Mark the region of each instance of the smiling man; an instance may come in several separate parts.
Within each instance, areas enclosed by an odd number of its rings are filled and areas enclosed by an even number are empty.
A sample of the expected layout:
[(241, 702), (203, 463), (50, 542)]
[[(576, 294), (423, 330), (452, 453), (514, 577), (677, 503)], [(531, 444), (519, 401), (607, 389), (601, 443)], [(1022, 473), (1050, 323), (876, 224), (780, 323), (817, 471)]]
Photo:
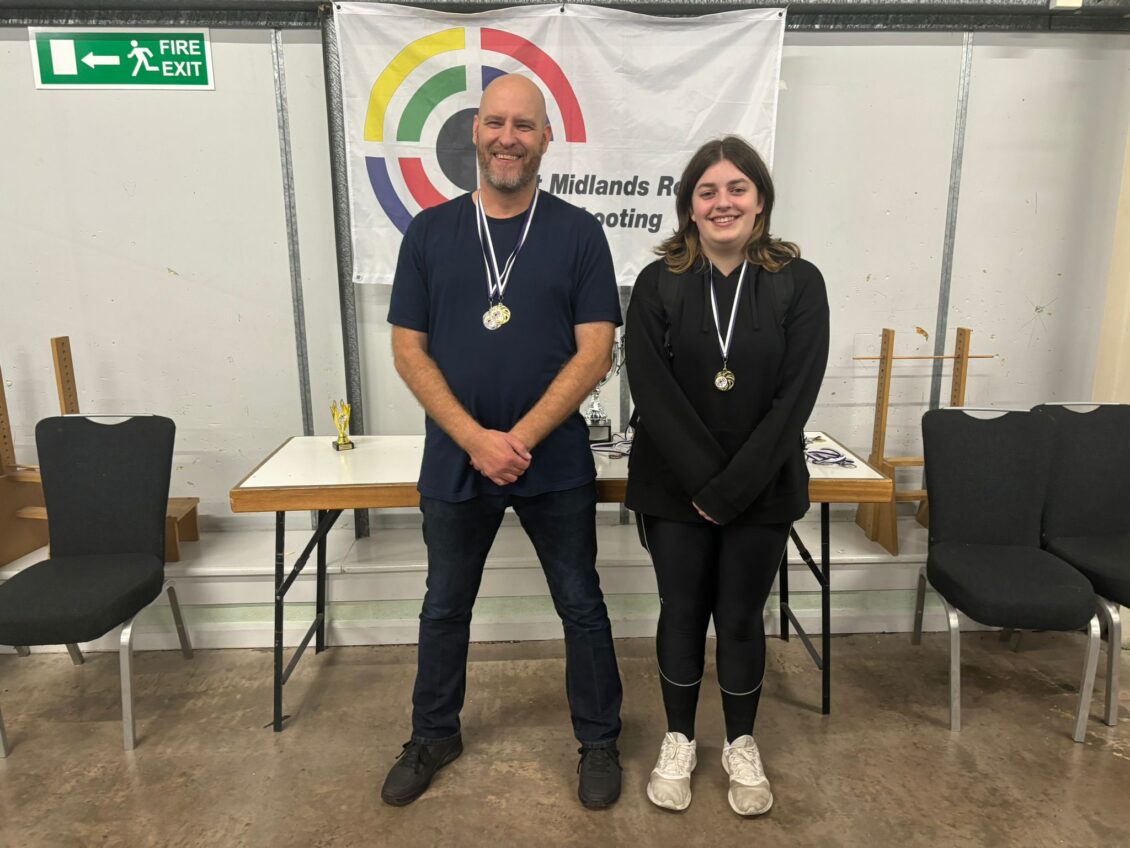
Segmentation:
[(619, 797), (621, 777), (616, 744), (620, 729), (621, 688), (608, 617), (595, 567), (595, 470), (579, 405), (610, 366), (614, 329), (622, 320), (610, 253), (600, 225), (590, 214), (538, 189), (536, 175), (551, 138), (543, 95), (533, 82), (517, 74), (498, 77), (484, 91), (472, 133), (479, 165), (479, 190), (422, 212), (412, 222), (401, 245), (389, 313), (396, 369), (426, 411), (426, 441), (419, 486), (428, 559), (427, 590), (421, 612), (411, 737), (383, 784), (382, 799), (393, 806), (411, 803), (426, 790), (436, 772), (462, 754), (460, 715), (464, 700), (471, 614), (488, 554), (507, 507), (513, 509), (534, 546), (564, 627), (567, 690), (575, 735), (581, 746), (579, 798), (589, 808), (607, 807)]

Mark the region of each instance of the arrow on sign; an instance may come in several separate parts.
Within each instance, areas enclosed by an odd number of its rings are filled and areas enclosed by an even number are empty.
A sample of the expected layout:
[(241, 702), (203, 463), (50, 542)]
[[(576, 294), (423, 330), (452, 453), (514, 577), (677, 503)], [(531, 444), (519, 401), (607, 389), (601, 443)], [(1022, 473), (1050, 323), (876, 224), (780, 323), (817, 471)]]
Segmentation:
[(80, 60), (85, 64), (92, 69), (100, 65), (120, 65), (121, 61), (119, 56), (114, 56), (96, 55), (91, 51)]

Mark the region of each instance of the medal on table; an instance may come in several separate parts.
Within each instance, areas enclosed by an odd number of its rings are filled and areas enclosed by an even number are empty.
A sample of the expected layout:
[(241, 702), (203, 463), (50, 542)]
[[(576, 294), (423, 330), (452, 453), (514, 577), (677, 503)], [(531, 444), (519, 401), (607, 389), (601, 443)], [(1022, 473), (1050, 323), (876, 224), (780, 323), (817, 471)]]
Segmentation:
[(736, 287), (730, 314), (726, 336), (723, 338), (720, 327), (718, 309), (713, 276), (713, 264), (710, 265), (710, 287), (712, 311), (722, 359), (722, 368), (713, 376), (713, 385), (718, 391), (727, 392), (734, 387), (736, 380), (734, 373), (728, 368), (728, 352), (732, 341), (739, 300), (748, 263), (743, 261), (741, 272)]
[(490, 331), (496, 331), (511, 320), (511, 311), (503, 302), (506, 287), (518, 255), (526, 240), (531, 226), (540, 191), (536, 189), (532, 202), (526, 213), (522, 230), (517, 243), (501, 269), (499, 269), (487, 218), (479, 196), (475, 197), (477, 231), (483, 256), (488, 288), (488, 308), (482, 317), (483, 326)]

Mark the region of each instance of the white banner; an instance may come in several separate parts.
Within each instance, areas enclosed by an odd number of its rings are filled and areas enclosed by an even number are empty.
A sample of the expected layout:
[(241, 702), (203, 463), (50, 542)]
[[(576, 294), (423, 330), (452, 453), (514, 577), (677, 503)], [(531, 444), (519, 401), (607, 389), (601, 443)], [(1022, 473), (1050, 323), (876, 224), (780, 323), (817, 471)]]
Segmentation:
[(544, 5), (472, 14), (437, 12), (393, 5), (340, 3), (335, 8), (341, 64), (355, 282), (391, 284), (402, 234), (415, 213), (477, 187), (477, 163), (470, 128), (484, 86), (501, 73), (519, 72), (537, 82), (545, 96), (554, 138), (541, 164), (540, 187), (592, 212), (605, 227), (621, 285), (632, 285), (639, 270), (654, 258), (653, 248), (675, 228), (674, 187), (690, 155), (706, 140), (728, 134), (742, 135), (771, 163), (785, 16), (782, 9), (743, 10), (696, 17), (656, 17), (590, 6)]

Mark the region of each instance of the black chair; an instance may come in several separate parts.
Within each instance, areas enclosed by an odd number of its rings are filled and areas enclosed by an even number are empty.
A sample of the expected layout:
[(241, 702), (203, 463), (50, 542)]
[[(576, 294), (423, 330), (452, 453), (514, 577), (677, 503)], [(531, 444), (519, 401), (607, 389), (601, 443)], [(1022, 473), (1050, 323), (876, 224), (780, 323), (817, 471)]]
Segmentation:
[(1043, 535), (1045, 548), (1078, 568), (1090, 581), (1097, 595), (1108, 642), (1105, 724), (1117, 726), (1121, 637), (1119, 605), (1130, 606), (1130, 404), (1086, 404), (1039, 405), (1032, 411), (1050, 416), (1057, 422), (1049, 494), (1045, 505)]
[(1054, 425), (1048, 417), (1028, 412), (1008, 412), (993, 418), (978, 418), (959, 408), (927, 411), (922, 420), (925, 463), (931, 506), (928, 560), (919, 575), (912, 642), (920, 644), (926, 582), (939, 594), (946, 613), (950, 640), (950, 730), (960, 731), (960, 634), (958, 610), (980, 624), (1019, 630), (1073, 630), (1090, 627), (1073, 734), (1074, 741), (1083, 742), (1097, 664), (1100, 630), (1094, 590), (1080, 572), (1040, 547), (1041, 517), (1048, 485)]
[(95, 640), (121, 624), (120, 653), (124, 746), (130, 751), (135, 745), (132, 691), (132, 626), (136, 615), (167, 591), (183, 655), (191, 659), (192, 652), (173, 585), (164, 578), (164, 537), (175, 428), (170, 418), (137, 415), (111, 424), (80, 416), (46, 418), (36, 426), (36, 439), (49, 526), (50, 558), (29, 567), (0, 584), (0, 644), (14, 645), (25, 656), (29, 646), (66, 644), (75, 664), (83, 662), (77, 643)]

